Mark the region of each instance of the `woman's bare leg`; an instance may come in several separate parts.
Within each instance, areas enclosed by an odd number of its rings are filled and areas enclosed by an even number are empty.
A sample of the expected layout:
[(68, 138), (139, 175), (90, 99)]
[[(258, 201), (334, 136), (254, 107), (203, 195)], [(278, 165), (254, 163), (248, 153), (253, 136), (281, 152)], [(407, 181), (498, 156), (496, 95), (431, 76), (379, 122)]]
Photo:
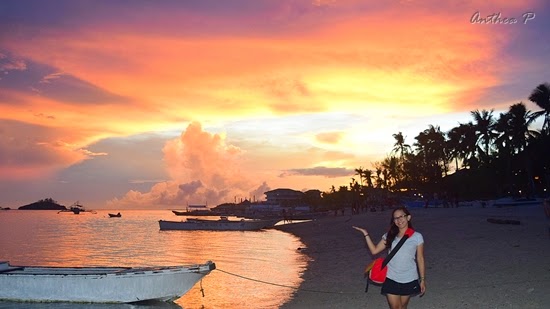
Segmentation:
[(386, 294), (387, 301), (389, 305), (390, 309), (407, 309), (408, 304), (411, 297), (407, 295), (405, 296), (389, 294)]
[(400, 296), (401, 302), (401, 309), (407, 309), (410, 298), (409, 294), (404, 296)]
[(389, 305), (390, 309), (402, 309), (401, 306), (401, 296), (397, 295), (390, 294), (386, 294), (387, 301)]

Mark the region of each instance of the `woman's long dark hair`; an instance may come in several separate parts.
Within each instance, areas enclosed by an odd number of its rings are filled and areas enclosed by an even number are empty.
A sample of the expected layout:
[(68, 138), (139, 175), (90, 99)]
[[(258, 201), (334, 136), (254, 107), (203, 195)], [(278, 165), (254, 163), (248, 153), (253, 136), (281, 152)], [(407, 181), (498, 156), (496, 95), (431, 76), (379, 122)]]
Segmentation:
[[(396, 211), (400, 210), (404, 212), (406, 216), (409, 216), (410, 214), (409, 210), (406, 207), (402, 206), (401, 207), (395, 208), (392, 212), (391, 218), (390, 221), (390, 227), (387, 233), (386, 240), (386, 248), (390, 249), (393, 241), (399, 233), (399, 229), (395, 223), (393, 218)], [(408, 226), (409, 228), (413, 228), (412, 223), (412, 219), (408, 221)]]

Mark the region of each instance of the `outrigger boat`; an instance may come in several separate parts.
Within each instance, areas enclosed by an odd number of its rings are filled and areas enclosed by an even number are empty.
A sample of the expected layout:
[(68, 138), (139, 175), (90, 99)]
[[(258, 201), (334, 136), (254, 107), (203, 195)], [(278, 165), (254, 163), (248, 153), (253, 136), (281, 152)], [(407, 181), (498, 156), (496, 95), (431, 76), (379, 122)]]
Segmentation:
[(208, 209), (207, 205), (188, 205), (185, 211), (172, 210), (173, 213), (178, 216), (213, 216), (220, 215)]
[(0, 265), (0, 300), (31, 302), (73, 302), (96, 303), (131, 303), (151, 300), (170, 301), (179, 298), (187, 292), (200, 280), (216, 268), (215, 263), (209, 261), (204, 264), (174, 266), (142, 267), (138, 268), (128, 267), (48, 267), (26, 266), (12, 266), (4, 260)]
[(221, 216), (219, 220), (210, 220), (194, 218), (189, 218), (185, 221), (175, 221), (159, 220), (160, 230), (200, 230), (239, 231), (248, 231), (259, 230), (272, 227), (281, 220), (280, 218), (274, 219), (269, 219), (247, 220), (243, 219), (239, 220), (230, 220), (225, 216)]

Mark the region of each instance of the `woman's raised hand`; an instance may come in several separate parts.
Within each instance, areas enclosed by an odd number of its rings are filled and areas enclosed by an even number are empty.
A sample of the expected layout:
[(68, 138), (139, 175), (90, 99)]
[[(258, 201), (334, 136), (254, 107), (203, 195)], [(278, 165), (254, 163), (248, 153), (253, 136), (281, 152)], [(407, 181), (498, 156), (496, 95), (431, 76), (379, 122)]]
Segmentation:
[(351, 227), (363, 233), (363, 235), (366, 235), (364, 236), (368, 235), (368, 231), (365, 229), (360, 227), (354, 226)]

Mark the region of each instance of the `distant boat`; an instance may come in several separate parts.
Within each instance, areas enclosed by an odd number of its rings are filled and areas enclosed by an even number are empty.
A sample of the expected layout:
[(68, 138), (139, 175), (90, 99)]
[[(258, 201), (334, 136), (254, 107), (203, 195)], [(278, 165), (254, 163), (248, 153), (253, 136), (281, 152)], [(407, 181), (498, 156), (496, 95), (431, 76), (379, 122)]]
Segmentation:
[(91, 303), (129, 303), (152, 300), (171, 301), (179, 298), (187, 292), (200, 280), (216, 268), (215, 263), (209, 261), (204, 264), (193, 265), (146, 267), (141, 268), (119, 267), (47, 267), (25, 266), (12, 266), (7, 262), (0, 262), (0, 300), (32, 302), (68, 302)]
[(116, 214), (110, 213), (108, 214), (110, 218), (111, 217), (121, 217), (122, 216), (120, 212), (119, 212)]
[(242, 219), (240, 220), (229, 220), (227, 217), (223, 216), (218, 220), (209, 220), (194, 218), (189, 218), (185, 221), (173, 221), (159, 220), (160, 230), (207, 230), (230, 231), (251, 231), (264, 229), (273, 227), (281, 219), (249, 220)]
[(218, 216), (219, 214), (212, 211), (206, 206), (208, 205), (188, 205), (185, 211), (172, 210), (173, 213), (178, 216)]
[(173, 213), (178, 216), (219, 216), (219, 214), (217, 214), (209, 210), (200, 210), (182, 211), (172, 210)]
[(75, 214), (79, 214), (83, 212), (90, 212), (95, 214), (96, 212), (85, 209), (83, 205), (81, 205), (78, 201), (74, 203), (67, 209), (60, 210), (58, 213), (63, 212), (72, 212)]
[(172, 210), (173, 213), (178, 216), (218, 216), (221, 214), (213, 212), (209, 210), (200, 210), (182, 211)]

